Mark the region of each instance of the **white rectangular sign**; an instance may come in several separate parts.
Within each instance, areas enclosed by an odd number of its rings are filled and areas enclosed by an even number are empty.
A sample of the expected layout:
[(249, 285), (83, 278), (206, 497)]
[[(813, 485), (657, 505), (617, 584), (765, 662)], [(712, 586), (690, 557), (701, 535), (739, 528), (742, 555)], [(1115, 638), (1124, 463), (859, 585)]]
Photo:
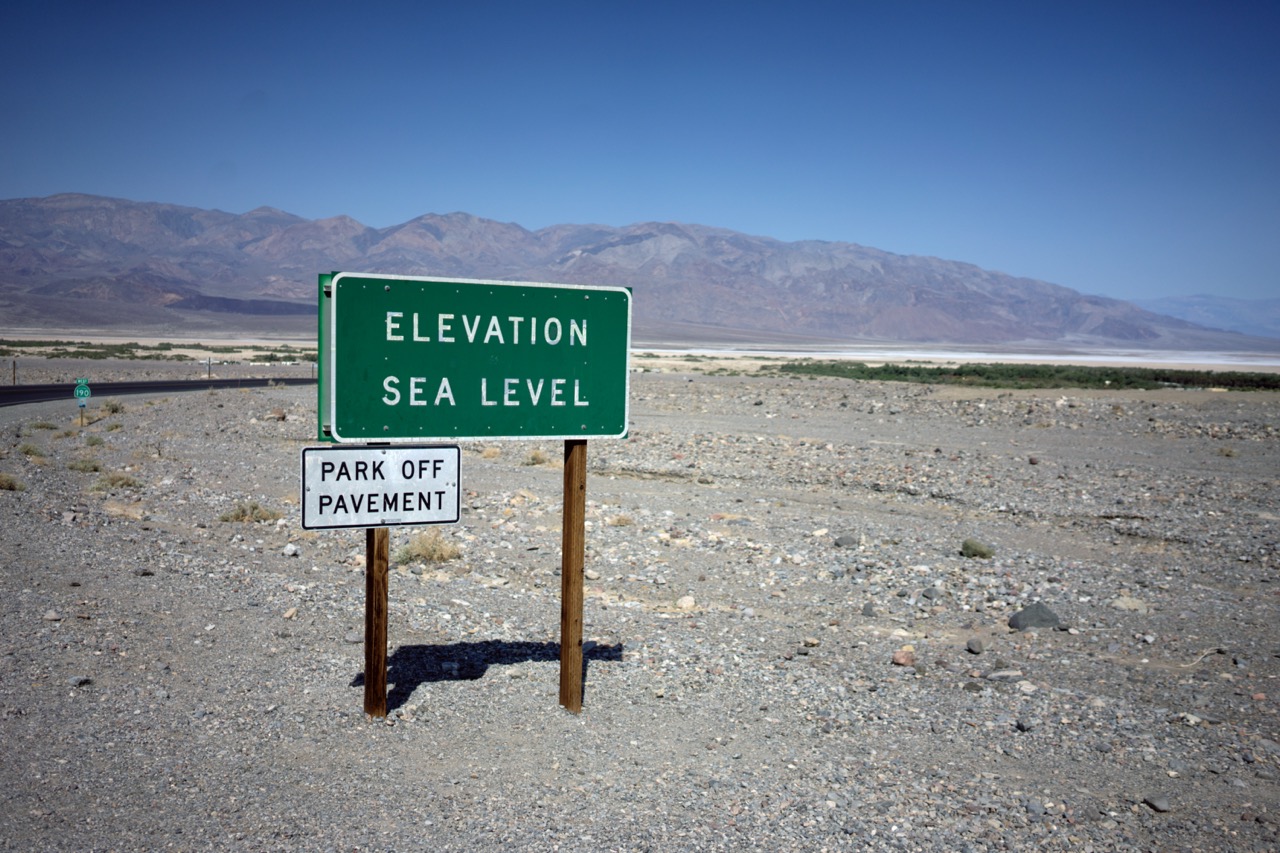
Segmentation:
[(457, 445), (379, 446), (346, 446), (305, 447), (302, 451), (302, 528), (317, 529), (455, 523), (459, 520), (460, 476), (460, 449)]

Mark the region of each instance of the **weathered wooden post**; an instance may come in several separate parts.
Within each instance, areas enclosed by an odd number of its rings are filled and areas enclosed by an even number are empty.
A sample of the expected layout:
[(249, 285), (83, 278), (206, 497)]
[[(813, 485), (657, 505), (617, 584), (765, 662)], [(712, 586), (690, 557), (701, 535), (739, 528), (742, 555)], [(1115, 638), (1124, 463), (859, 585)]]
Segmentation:
[(562, 577), (560, 678), (559, 701), (569, 712), (580, 713), (582, 706), (583, 684), (583, 598), (585, 547), (585, 505), (587, 440), (565, 440), (564, 449), (562, 548)]
[(365, 713), (373, 717), (385, 717), (387, 712), (387, 682), (386, 673), (389, 584), (389, 529), (385, 527), (366, 528), (366, 584), (364, 706)]

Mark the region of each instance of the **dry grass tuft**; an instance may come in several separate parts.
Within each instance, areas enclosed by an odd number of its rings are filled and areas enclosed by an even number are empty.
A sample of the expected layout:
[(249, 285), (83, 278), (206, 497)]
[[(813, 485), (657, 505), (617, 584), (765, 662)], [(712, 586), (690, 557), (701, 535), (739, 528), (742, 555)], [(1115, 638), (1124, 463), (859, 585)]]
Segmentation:
[(439, 563), (460, 558), (462, 554), (461, 548), (454, 542), (448, 539), (437, 529), (433, 529), (428, 533), (416, 534), (408, 544), (397, 550), (394, 559), (395, 564), (403, 565), (415, 562), (432, 563)]
[(141, 483), (130, 475), (118, 472), (114, 472), (101, 476), (92, 489), (96, 491), (110, 491), (120, 489), (136, 489), (141, 487)]
[(241, 502), (233, 509), (222, 514), (218, 519), (223, 522), (250, 522), (254, 523), (278, 520), (283, 515), (278, 511), (261, 505), (256, 501)]
[(539, 449), (534, 449), (526, 458), (522, 464), (526, 466), (535, 466), (547, 464), (551, 458), (543, 451)]

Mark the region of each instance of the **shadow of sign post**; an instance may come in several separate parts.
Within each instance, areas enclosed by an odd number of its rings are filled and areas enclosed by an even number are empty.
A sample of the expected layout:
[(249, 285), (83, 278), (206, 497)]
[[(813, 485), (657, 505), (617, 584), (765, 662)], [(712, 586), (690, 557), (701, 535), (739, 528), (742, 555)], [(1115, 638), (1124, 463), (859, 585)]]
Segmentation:
[[(422, 684), (477, 680), (484, 677), (492, 666), (511, 666), (528, 662), (547, 663), (559, 660), (560, 644), (552, 642), (486, 640), (482, 641), (435, 644), (411, 644), (397, 647), (385, 661), (386, 683), (391, 687), (386, 694), (386, 709), (388, 713), (404, 706)], [(583, 645), (582, 679), (584, 683), (591, 662), (621, 662), (625, 648), (622, 643), (606, 645), (588, 642)], [(363, 671), (352, 680), (351, 687), (368, 686)]]

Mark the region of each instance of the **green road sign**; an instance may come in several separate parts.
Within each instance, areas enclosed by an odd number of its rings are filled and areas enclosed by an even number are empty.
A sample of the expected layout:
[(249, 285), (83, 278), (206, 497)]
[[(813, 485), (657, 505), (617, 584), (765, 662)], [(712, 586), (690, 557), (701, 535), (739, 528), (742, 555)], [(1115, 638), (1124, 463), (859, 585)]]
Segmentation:
[(631, 333), (631, 294), (626, 288), (444, 279), (336, 273), (321, 277), (319, 313), (321, 358), (319, 414), (321, 439), (342, 442), (389, 442), (507, 438), (618, 438), (627, 432), (629, 385), (628, 362)]
[(87, 384), (87, 380), (77, 380), (78, 383), (75, 387), (73, 393), (76, 398), (88, 398), (91, 396), (91, 392), (90, 388)]

